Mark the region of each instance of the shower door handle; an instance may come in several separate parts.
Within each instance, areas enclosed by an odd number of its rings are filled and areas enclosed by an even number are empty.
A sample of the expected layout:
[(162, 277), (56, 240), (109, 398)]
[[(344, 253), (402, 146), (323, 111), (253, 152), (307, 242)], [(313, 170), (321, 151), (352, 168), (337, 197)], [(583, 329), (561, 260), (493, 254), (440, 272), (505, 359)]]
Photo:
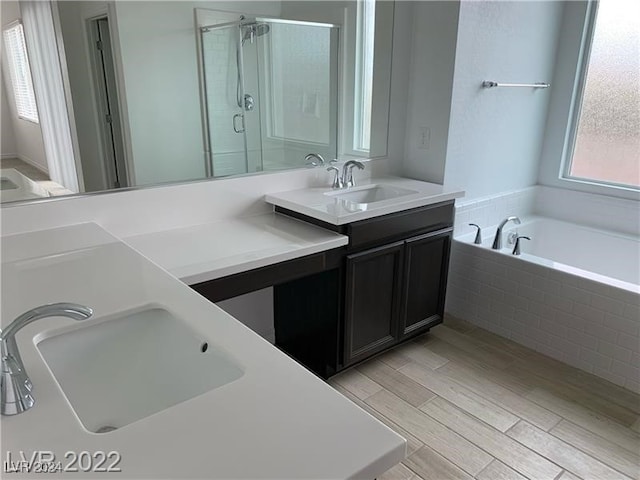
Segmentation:
[[(245, 124), (244, 115), (240, 113), (233, 115), (233, 126), (234, 132), (238, 134), (240, 133), (244, 133), (245, 131)], [(241, 127), (240, 130), (237, 126), (237, 119), (240, 118), (241, 120)]]

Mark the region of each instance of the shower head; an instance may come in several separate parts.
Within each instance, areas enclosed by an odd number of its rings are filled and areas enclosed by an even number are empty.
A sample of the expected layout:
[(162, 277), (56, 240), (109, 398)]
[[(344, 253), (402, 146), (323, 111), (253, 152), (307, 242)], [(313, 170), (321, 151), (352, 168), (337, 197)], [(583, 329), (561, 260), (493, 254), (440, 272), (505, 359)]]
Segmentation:
[(270, 27), (267, 23), (259, 22), (252, 22), (250, 23), (245, 23), (240, 26), (242, 34), (242, 44), (248, 39), (252, 44), (255, 38), (266, 34), (270, 32)]

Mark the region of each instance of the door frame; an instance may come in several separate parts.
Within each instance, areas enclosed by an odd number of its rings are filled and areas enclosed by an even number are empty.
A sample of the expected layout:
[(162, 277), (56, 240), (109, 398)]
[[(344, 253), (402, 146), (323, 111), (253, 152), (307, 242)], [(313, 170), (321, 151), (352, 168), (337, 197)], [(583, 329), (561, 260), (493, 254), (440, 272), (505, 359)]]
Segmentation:
[[(92, 91), (96, 117), (98, 135), (101, 142), (100, 148), (102, 160), (102, 170), (109, 189), (114, 188), (122, 188), (132, 186), (129, 174), (130, 168), (127, 159), (124, 135), (122, 124), (122, 117), (119, 88), (118, 90), (116, 64), (111, 35), (111, 23), (108, 12), (102, 15), (97, 15), (84, 20), (87, 34), (89, 57), (89, 66), (91, 70)], [(98, 22), (105, 19), (108, 25), (109, 43), (108, 47), (111, 51), (111, 62), (105, 62), (104, 54), (100, 55), (97, 51), (104, 51), (104, 47), (97, 48), (98, 42), (106, 42), (100, 38)], [(109, 63), (113, 70), (115, 92), (109, 92), (105, 70), (105, 63)], [(110, 133), (105, 123), (106, 116), (117, 117), (111, 122)], [(109, 104), (114, 104), (116, 112), (109, 111)], [(116, 97), (110, 99), (110, 93)], [(116, 187), (116, 178), (119, 182)], [(118, 158), (119, 154), (123, 158)], [(102, 57), (101, 61), (98, 57)]]

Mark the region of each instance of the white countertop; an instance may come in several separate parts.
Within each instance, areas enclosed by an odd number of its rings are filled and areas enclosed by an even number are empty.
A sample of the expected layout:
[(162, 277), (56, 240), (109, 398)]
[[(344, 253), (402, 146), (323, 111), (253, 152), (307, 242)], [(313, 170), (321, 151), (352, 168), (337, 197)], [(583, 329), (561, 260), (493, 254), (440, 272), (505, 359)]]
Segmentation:
[[(47, 303), (66, 301), (91, 306), (95, 312), (94, 318), (84, 321), (88, 325), (107, 315), (149, 304), (164, 306), (209, 342), (211, 346), (227, 353), (243, 368), (245, 374), (235, 381), (108, 433), (96, 434), (85, 430), (40, 355), (34, 337), (45, 330), (48, 334), (75, 322), (60, 317), (44, 319), (27, 326), (17, 334), (17, 340), (26, 369), (34, 385), (35, 407), (23, 414), (1, 418), (3, 461), (9, 451), (16, 458), (22, 450), (27, 457), (37, 450), (53, 452), (64, 464), (66, 451), (118, 451), (121, 457), (119, 478), (357, 478), (375, 478), (404, 458), (405, 444), (404, 440), (232, 317), (95, 224), (80, 225), (2, 237), (2, 326), (26, 310)], [(105, 477), (104, 473), (61, 473), (54, 478)], [(176, 257), (177, 265), (188, 266), (189, 257)], [(11, 478), (26, 478), (34, 475), (11, 474)], [(164, 241), (172, 235), (157, 237)], [(213, 228), (202, 226), (203, 231)]]
[[(340, 225), (370, 218), (455, 199), (463, 196), (465, 191), (436, 184), (398, 177), (380, 177), (366, 180), (349, 189), (333, 190), (329, 187), (313, 188), (308, 188), (269, 194), (265, 195), (265, 202), (288, 209), (334, 225)], [(415, 193), (364, 205), (342, 200), (335, 194), (366, 188), (373, 185), (385, 185), (415, 191)]]
[(156, 232), (124, 238), (125, 242), (184, 282), (190, 285), (277, 263), (343, 246), (349, 242), (347, 237), (283, 215), (270, 214)]

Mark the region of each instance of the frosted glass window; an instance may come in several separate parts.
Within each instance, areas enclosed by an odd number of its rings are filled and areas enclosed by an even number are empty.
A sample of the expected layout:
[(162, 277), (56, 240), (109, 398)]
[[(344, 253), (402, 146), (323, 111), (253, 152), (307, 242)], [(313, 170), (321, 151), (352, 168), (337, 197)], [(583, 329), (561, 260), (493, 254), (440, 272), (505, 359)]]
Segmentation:
[(10, 74), (18, 115), (21, 118), (37, 123), (39, 122), (38, 114), (29, 65), (22, 23), (18, 23), (4, 31), (4, 42), (8, 60)]
[(570, 177), (592, 180), (607, 183), (638, 187), (640, 183), (640, 2), (636, 0), (600, 0), (598, 8), (590, 53), (584, 82), (582, 102), (579, 114), (572, 161), (569, 166), (568, 173)]

